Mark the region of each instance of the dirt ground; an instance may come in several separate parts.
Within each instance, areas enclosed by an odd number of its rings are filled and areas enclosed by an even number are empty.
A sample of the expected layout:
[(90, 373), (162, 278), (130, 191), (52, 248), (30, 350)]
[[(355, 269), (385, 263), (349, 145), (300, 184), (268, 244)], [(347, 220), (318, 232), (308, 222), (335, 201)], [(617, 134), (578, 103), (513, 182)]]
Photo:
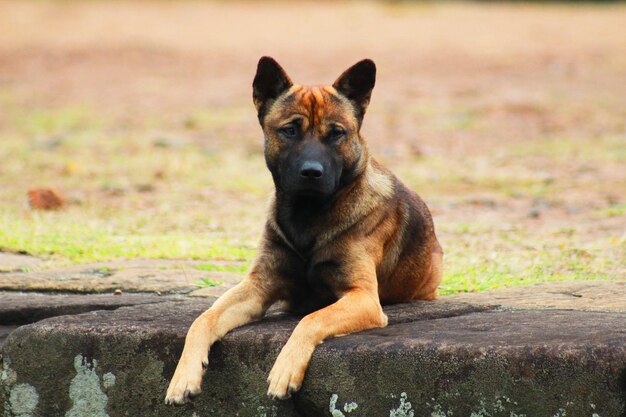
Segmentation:
[[(0, 184), (1, 217), (0, 248), (77, 262), (134, 256), (250, 259), (262, 224), (264, 201), (272, 186), (262, 161), (262, 139), (251, 101), (251, 83), (258, 57), (269, 54), (279, 60), (297, 83), (330, 83), (347, 67), (365, 56), (374, 59), (378, 68), (377, 83), (363, 129), (375, 155), (422, 195), (434, 212), (437, 230), (447, 255), (447, 273), (442, 292), (469, 291), (555, 279), (624, 279), (626, 274), (626, 18), (626, 5), (465, 3), (197, 2), (124, 1), (106, 2), (0, 1)], [(34, 214), (25, 206), (26, 189), (37, 186), (55, 187), (71, 197), (72, 205), (65, 213)], [(136, 239), (132, 247), (110, 252), (101, 248), (126, 237)], [(89, 250), (72, 248), (71, 242), (98, 242)], [(204, 252), (196, 247), (209, 242), (215, 250)], [(221, 245), (241, 249), (236, 252), (215, 249)], [(176, 237), (171, 241), (158, 240), (164, 233)]]

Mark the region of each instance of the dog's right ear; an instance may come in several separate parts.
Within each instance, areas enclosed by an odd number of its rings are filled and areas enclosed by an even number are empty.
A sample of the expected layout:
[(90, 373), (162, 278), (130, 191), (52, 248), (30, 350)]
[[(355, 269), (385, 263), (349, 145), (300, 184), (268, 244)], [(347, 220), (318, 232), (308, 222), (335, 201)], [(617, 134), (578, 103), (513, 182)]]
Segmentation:
[(272, 57), (264, 56), (259, 60), (255, 77), (253, 83), (253, 100), (258, 113), (259, 121), (262, 121), (263, 117), (267, 111), (272, 102), (293, 85), (292, 81), (280, 65)]
[(335, 82), (332, 87), (349, 99), (354, 105), (359, 123), (361, 123), (366, 110), (369, 104), (372, 91), (374, 87), (376, 78), (376, 67), (373, 61), (369, 59), (364, 59), (355, 64), (344, 72)]

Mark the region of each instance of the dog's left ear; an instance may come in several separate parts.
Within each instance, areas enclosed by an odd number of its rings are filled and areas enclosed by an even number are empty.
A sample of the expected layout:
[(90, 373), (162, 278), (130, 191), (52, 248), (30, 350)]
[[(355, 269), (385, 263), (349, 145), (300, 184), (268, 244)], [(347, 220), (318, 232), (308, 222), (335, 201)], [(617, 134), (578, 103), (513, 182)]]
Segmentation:
[(255, 77), (253, 83), (253, 100), (258, 113), (258, 117), (261, 122), (271, 103), (292, 86), (293, 84), (291, 80), (282, 67), (272, 57), (264, 56), (259, 60)]
[(376, 67), (373, 61), (369, 59), (365, 59), (355, 64), (347, 70), (334, 82), (333, 87), (339, 92), (349, 99), (354, 104), (360, 124), (364, 115), (370, 100), (371, 94), (375, 84), (376, 74)]

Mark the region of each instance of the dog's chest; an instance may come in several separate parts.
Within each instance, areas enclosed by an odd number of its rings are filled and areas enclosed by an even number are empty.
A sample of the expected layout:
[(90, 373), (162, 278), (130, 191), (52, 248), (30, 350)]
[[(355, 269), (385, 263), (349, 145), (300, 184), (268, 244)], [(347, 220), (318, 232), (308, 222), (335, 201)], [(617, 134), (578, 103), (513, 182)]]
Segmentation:
[(337, 286), (342, 280), (342, 269), (340, 264), (337, 261), (331, 260), (330, 261), (326, 261), (308, 264), (304, 272), (304, 278), (307, 285), (312, 288), (318, 288), (322, 291), (332, 291), (334, 292), (338, 290)]
[(298, 271), (293, 275), (294, 279), (291, 286), (290, 303), (293, 310), (303, 312), (311, 311), (325, 306), (331, 304), (337, 300), (342, 292), (345, 282), (344, 272), (341, 264), (335, 261), (324, 261), (322, 262), (314, 262), (302, 263)]
[(277, 203), (276, 221), (292, 248), (297, 251), (302, 258), (310, 259), (314, 256), (313, 251), (320, 243), (320, 239), (325, 233), (329, 223), (328, 212), (331, 212), (331, 207), (306, 199), (298, 199)]

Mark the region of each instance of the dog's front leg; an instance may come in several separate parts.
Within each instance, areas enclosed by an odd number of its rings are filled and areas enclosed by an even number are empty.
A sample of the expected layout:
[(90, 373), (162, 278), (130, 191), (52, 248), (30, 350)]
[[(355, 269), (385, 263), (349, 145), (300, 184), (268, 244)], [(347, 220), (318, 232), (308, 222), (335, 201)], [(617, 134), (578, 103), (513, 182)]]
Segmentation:
[(300, 389), (306, 370), (315, 347), (326, 339), (331, 337), (343, 335), (372, 328), (387, 326), (387, 319), (382, 310), (376, 288), (372, 289), (356, 288), (346, 293), (335, 303), (327, 307), (305, 316), (297, 326), (286, 344), (281, 351), (268, 377), (269, 386), (268, 397), (286, 399), (294, 392)]
[(228, 291), (215, 302), (212, 307), (207, 310), (194, 321), (187, 334), (183, 351), (175, 372), (168, 389), (165, 401), (169, 404), (181, 404), (187, 401), (192, 396), (199, 394), (201, 390), (202, 377), (208, 364), (208, 354), (210, 346), (216, 341), (222, 338), (228, 331), (254, 320), (261, 318), (273, 300), (269, 291), (253, 278), (249, 277)]

